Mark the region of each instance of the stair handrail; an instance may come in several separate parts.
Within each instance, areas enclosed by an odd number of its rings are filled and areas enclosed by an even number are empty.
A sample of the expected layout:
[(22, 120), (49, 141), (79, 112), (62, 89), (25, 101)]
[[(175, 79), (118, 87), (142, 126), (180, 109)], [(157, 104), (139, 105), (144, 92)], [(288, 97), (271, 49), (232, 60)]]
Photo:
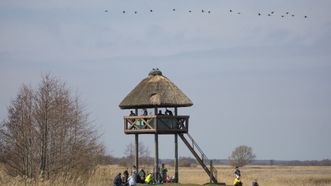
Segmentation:
[[(185, 134), (188, 136), (192, 143), (192, 147), (194, 150), (194, 146), (195, 146), (201, 155), (200, 159), (202, 160), (205, 165), (210, 165), (210, 160), (208, 158), (202, 150), (195, 141), (192, 136), (188, 133)], [(216, 181), (217, 179), (217, 175), (218, 173), (216, 168), (212, 165), (211, 168), (210, 172), (212, 172), (214, 177), (215, 177)]]

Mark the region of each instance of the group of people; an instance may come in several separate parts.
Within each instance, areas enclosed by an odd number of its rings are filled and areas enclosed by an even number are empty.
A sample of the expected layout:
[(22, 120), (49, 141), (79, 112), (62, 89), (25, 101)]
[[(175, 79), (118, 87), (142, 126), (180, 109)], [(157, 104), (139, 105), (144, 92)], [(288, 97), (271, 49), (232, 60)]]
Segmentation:
[[(165, 112), (164, 113), (164, 114), (162, 112), (162, 110), (159, 110), (157, 114), (157, 115), (165, 115), (173, 116), (173, 112), (170, 110), (166, 108)], [(143, 112), (144, 113), (141, 115), (146, 116), (148, 115), (148, 113), (147, 109), (144, 109)], [(134, 113), (131, 109), (130, 114), (130, 116), (135, 116), (138, 114)]]
[(127, 170), (126, 169), (123, 173), (123, 177), (121, 173), (118, 173), (114, 179), (113, 182), (114, 186), (135, 186), (138, 182), (139, 174), (135, 173), (137, 172), (135, 170), (129, 177), (129, 174)]
[(164, 115), (162, 112), (162, 110), (159, 110), (158, 115), (163, 115), (173, 116), (173, 114), (171, 110), (167, 109), (166, 108)]
[(144, 169), (139, 169), (141, 170), (137, 173), (135, 170), (129, 177), (129, 174), (127, 170), (123, 171), (123, 177), (121, 173), (119, 173), (117, 174), (113, 181), (113, 184), (116, 186), (136, 186), (137, 183), (142, 183), (142, 184), (146, 183), (147, 184), (164, 183), (168, 183), (173, 182), (173, 179), (175, 178), (171, 178), (167, 175), (167, 171), (168, 171), (165, 167), (163, 163), (162, 165), (158, 173), (157, 172), (158, 179), (156, 179), (154, 178), (154, 174), (151, 172), (145, 172)]
[[(157, 173), (158, 180), (154, 178), (154, 174), (151, 172), (146, 173), (143, 168), (137, 173), (135, 170), (129, 177), (129, 173), (126, 169), (123, 173), (123, 178), (121, 173), (118, 173), (114, 179), (112, 183), (116, 186), (136, 186), (137, 183), (148, 184), (170, 183), (174, 182), (175, 177), (169, 177), (167, 173), (168, 172), (167, 167), (166, 169), (163, 163), (162, 165)], [(235, 167), (235, 169), (234, 173), (235, 177), (233, 185), (236, 186), (243, 186), (243, 184), (241, 181), (241, 173), (239, 167)], [(257, 180), (253, 180), (252, 186), (259, 186)], [(136, 169), (135, 165), (133, 168)]]

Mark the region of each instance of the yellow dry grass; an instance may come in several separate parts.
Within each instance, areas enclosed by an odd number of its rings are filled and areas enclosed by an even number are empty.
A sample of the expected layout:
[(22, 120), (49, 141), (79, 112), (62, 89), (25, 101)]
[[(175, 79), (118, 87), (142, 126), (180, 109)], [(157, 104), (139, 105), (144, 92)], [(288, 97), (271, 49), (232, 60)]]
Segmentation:
[[(245, 185), (252, 185), (252, 181), (257, 180), (259, 185), (276, 186), (331, 186), (331, 167), (305, 166), (249, 166), (241, 168), (242, 177), (241, 179)], [(233, 168), (226, 166), (218, 167), (218, 179), (231, 185), (233, 178)]]
[[(269, 186), (331, 186), (331, 167), (307, 166), (248, 166), (241, 169), (243, 182), (245, 186), (250, 186), (253, 180), (257, 179), (260, 185)], [(112, 185), (112, 180), (118, 172), (123, 172), (126, 168), (115, 165), (109, 165), (105, 166), (98, 166), (90, 178), (80, 178), (75, 181), (70, 180), (59, 177), (54, 182), (46, 181), (39, 181), (35, 182), (31, 180), (25, 180), (22, 178), (12, 178), (6, 175), (0, 165), (0, 185), (7, 185), (12, 186), (25, 185), (48, 186), (52, 185), (61, 186), (76, 186), (80, 185), (97, 186), (107, 186)], [(193, 167), (179, 167), (180, 183), (185, 184), (203, 184), (209, 182), (209, 179), (206, 174), (200, 166)], [(233, 174), (233, 168), (226, 166), (217, 166), (218, 172), (218, 179), (220, 182), (224, 182), (231, 186), (234, 177)], [(168, 167), (170, 176), (174, 174), (174, 167)], [(152, 167), (144, 167), (146, 171), (151, 171)]]

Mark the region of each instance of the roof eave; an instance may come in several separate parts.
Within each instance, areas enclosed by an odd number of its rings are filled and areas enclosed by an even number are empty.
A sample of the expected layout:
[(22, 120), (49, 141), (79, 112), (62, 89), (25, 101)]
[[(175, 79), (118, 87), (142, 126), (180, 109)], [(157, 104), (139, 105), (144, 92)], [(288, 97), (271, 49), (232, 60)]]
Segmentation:
[(138, 109), (149, 108), (153, 108), (157, 107), (159, 108), (174, 107), (188, 107), (193, 106), (193, 103), (189, 103), (187, 104), (182, 104), (178, 105), (172, 104), (168, 104), (154, 105), (150, 104), (146, 105), (119, 105), (120, 109)]

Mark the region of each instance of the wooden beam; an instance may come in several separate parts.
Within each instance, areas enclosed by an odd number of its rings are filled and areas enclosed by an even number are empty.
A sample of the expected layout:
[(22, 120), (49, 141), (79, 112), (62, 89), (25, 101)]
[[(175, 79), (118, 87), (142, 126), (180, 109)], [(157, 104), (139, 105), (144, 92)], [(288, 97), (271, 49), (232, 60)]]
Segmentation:
[(177, 183), (179, 182), (178, 166), (178, 134), (174, 134), (175, 148), (175, 162), (174, 160), (175, 164), (175, 178), (174, 182)]
[(209, 168), (210, 172), (210, 176), (209, 174), (210, 179), (210, 183), (213, 183), (213, 179), (214, 177), (212, 169), (213, 169), (213, 162), (214, 161), (210, 160), (210, 170)]
[(155, 134), (155, 151), (154, 166), (154, 177), (157, 183), (159, 180), (157, 179), (159, 179), (158, 175), (159, 169), (159, 160), (158, 145), (158, 134)]
[(139, 137), (138, 135), (140, 134), (135, 134), (135, 159), (136, 173), (138, 173), (139, 167)]

